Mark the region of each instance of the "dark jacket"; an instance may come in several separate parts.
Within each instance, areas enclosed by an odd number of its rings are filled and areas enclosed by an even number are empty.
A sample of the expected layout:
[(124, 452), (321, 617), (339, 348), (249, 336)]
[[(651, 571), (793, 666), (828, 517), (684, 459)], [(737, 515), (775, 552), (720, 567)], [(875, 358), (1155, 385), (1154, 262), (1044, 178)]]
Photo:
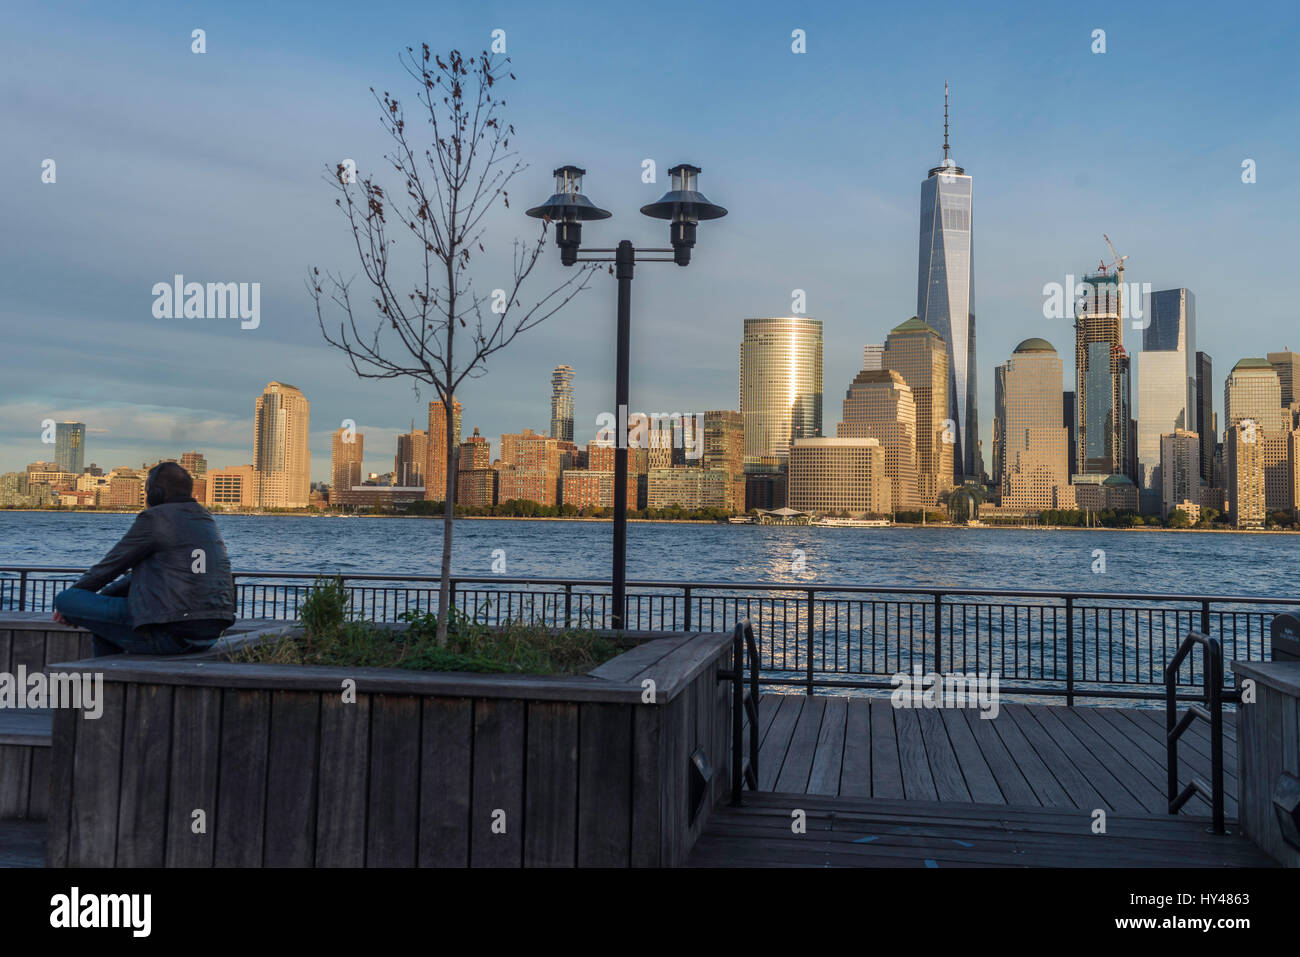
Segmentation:
[[(113, 582), (104, 594), (127, 594), (133, 627), (192, 621), (220, 621), (227, 627), (236, 620), (234, 586), (226, 546), (210, 513), (193, 499), (155, 505), (140, 512), (129, 530), (101, 561), (85, 573), (72, 587), (98, 591)], [(113, 581), (129, 568), (131, 573), (125, 581)], [(202, 549), (201, 563), (194, 550)]]

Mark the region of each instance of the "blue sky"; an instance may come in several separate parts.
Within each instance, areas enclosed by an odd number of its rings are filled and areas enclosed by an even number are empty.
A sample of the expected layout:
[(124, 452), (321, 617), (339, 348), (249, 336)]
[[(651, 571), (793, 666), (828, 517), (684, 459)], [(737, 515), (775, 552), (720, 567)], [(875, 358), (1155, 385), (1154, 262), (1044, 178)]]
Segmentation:
[[(616, 216), (585, 231), (589, 245), (666, 245), (666, 226), (636, 213), (665, 190), (663, 171), (681, 160), (702, 166), (701, 188), (731, 215), (702, 227), (692, 266), (640, 266), (633, 292), (632, 407), (650, 412), (737, 408), (737, 352), (744, 317), (789, 314), (792, 289), (806, 290), (808, 314), (825, 322), (825, 430), (831, 435), (865, 344), (915, 313), (919, 183), (941, 157), (943, 81), (952, 83), (952, 155), (974, 177), (974, 250), (981, 435), (989, 445), (993, 370), (1024, 337), (1045, 336), (1072, 363), (1069, 323), (1043, 319), (1043, 285), (1091, 269), (1106, 252), (1103, 231), (1129, 259), (1126, 279), (1196, 292), (1199, 348), (1214, 356), (1216, 407), (1227, 371), (1239, 357), (1300, 345), (1295, 290), (1297, 179), (1285, 169), (1300, 148), (1295, 4), (1259, 4), (1228, 13), (1205, 2), (1091, 7), (1034, 3), (890, 5), (877, 9), (771, 4), (544, 5), (535, 3), (225, 4), (39, 4), (9, 10), (0, 44), (0, 160), (6, 173), (0, 196), (0, 472), (54, 455), (39, 442), (41, 419), (79, 419), (89, 426), (87, 462), (134, 465), (198, 448), (217, 466), (251, 462), (253, 400), (272, 378), (300, 386), (312, 403), (313, 478), (328, 477), (330, 431), (350, 417), (366, 436), (366, 468), (390, 470), (396, 434), (422, 419), (426, 400), (405, 383), (357, 381), (342, 355), (322, 343), (303, 280), (309, 265), (357, 271), (322, 171), (347, 157), (374, 171), (385, 147), (368, 87), (411, 93), (395, 55), (407, 45), (478, 51), (502, 28), (517, 79), (505, 92), (525, 172), (512, 184), (512, 208), (492, 217), (478, 285), (496, 287), (514, 239), (536, 235), (522, 210), (549, 195), (552, 167), (571, 162), (587, 167), (586, 193)], [(491, 360), (487, 374), (462, 390), (467, 433), (549, 428), (549, 372), (559, 362), (574, 366), (578, 441), (586, 441), (612, 402), (614, 279), (601, 275), (577, 302)], [(179, 272), (191, 280), (261, 282), (261, 326), (154, 319), (150, 288)], [(540, 296), (567, 276), (551, 248), (526, 291)], [(656, 160), (661, 181), (641, 183), (642, 159)], [(207, 53), (190, 53), (192, 29), (206, 30)], [(41, 183), (43, 159), (57, 161), (57, 183)], [(793, 29), (806, 30), (807, 53), (791, 53)], [(1242, 160), (1256, 161), (1257, 183), (1241, 183)], [(1106, 53), (1091, 53), (1093, 29), (1106, 30)]]

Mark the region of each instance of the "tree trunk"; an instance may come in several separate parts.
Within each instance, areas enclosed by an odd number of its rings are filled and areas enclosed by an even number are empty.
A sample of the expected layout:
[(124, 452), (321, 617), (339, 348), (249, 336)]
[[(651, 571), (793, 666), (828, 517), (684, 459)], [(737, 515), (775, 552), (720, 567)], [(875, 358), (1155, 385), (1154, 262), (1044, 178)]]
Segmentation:
[(446, 647), (450, 606), (450, 582), (452, 570), (452, 539), (453, 535), (456, 475), (458, 464), (458, 448), (454, 440), (454, 396), (449, 394), (445, 400), (445, 423), (444, 440), (446, 444), (442, 549), (439, 594), (439, 609), (436, 639), (439, 647)]

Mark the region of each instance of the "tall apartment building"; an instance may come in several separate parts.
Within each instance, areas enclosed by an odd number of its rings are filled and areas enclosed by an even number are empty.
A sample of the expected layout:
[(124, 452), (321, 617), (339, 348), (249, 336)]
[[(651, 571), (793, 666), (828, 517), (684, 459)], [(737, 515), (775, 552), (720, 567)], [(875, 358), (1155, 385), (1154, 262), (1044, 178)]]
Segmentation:
[(824, 438), (797, 439), (790, 450), (788, 506), (799, 511), (817, 513), (845, 512), (852, 516), (888, 514), (891, 510), (891, 483), (886, 473), (884, 449), (877, 438)]
[(843, 419), (838, 425), (837, 436), (841, 438), (877, 438), (884, 450), (884, 468), (890, 483), (890, 502), (894, 509), (908, 509), (920, 506), (916, 460), (916, 411), (912, 391), (899, 373), (892, 370), (861, 371), (849, 386), (843, 404)]
[(364, 437), (362, 433), (341, 428), (332, 432), (331, 453), (331, 472), (330, 505), (359, 504), (359, 493), (354, 492), (354, 488), (362, 485), (364, 477), (362, 468)]
[(492, 464), (490, 442), (475, 428), (472, 435), (461, 443), (458, 460), (458, 472), (456, 494), (456, 503), (464, 506), (484, 507), (496, 504), (497, 483), (498, 475)]
[(1161, 482), (1161, 516), (1167, 519), (1171, 511), (1187, 500), (1199, 505), (1201, 498), (1200, 437), (1198, 433), (1181, 429), (1161, 436), (1160, 474)]
[(255, 402), (253, 467), (256, 474), (256, 498), (258, 506), (264, 508), (304, 508), (308, 506), (310, 493), (309, 402), (297, 387), (272, 380)]
[[(599, 470), (583, 469), (565, 469), (562, 474), (562, 492), (561, 501), (563, 505), (572, 505), (580, 510), (590, 508), (614, 508), (615, 471), (611, 468)], [(629, 508), (637, 507), (639, 477), (629, 469), (627, 476), (627, 500)]]
[(525, 429), (520, 434), (502, 434), (500, 465), (498, 469), (498, 499), (503, 502), (515, 499), (534, 501), (546, 505), (554, 505), (560, 502), (564, 453), (559, 440)]
[(1206, 485), (1214, 486), (1213, 464), (1214, 452), (1217, 442), (1213, 404), (1213, 368), (1212, 359), (1206, 352), (1196, 352), (1196, 385), (1197, 429), (1200, 439), (1200, 460), (1201, 478)]
[(1199, 433), (1196, 381), (1195, 318), (1195, 298), (1192, 292), (1184, 288), (1152, 292), (1147, 307), (1147, 324), (1142, 333), (1142, 349), (1137, 355), (1139, 393), (1137, 447), (1139, 486), (1143, 489), (1160, 489), (1161, 484), (1156, 473), (1161, 458), (1161, 435), (1182, 431)]
[(551, 379), (552, 390), (551, 395), (551, 437), (564, 441), (572, 442), (574, 438), (574, 396), (573, 389), (574, 371), (569, 365), (559, 365), (554, 369)]
[(763, 457), (787, 458), (791, 443), (795, 438), (820, 436), (822, 432), (822, 389), (823, 351), (822, 322), (804, 317), (745, 318), (740, 355), (740, 409), (744, 422), (746, 463), (756, 462)]
[[(425, 491), (424, 498), (428, 501), (445, 501), (447, 492), (448, 447), (446, 435), (447, 422), (445, 405), (440, 398), (429, 403), (425, 463), (423, 472)], [(453, 448), (461, 444), (463, 408), (459, 400), (453, 398), (452, 416)]]
[(197, 451), (187, 451), (181, 457), (180, 464), (191, 476), (196, 481), (203, 478), (207, 471), (207, 462), (205, 456)]
[(424, 470), (428, 456), (428, 434), (426, 430), (413, 430), (408, 433), (400, 434), (397, 439), (397, 449), (394, 461), (394, 485), (406, 488), (425, 486)]
[(744, 434), (744, 418), (739, 411), (716, 410), (704, 412), (703, 446), (702, 465), (705, 469), (722, 469), (729, 475), (726, 508), (739, 512), (745, 511)]
[(1253, 431), (1249, 420), (1227, 425), (1226, 436), (1225, 457), (1228, 475), (1226, 492), (1229, 500), (1229, 520), (1238, 527), (1257, 527), (1263, 524), (1266, 515), (1265, 500), (1263, 446), (1260, 433)]
[(80, 475), (83, 470), (85, 437), (86, 427), (84, 423), (66, 421), (56, 424), (55, 431), (56, 463), (61, 471)]
[(1075, 505), (1068, 455), (1069, 430), (1063, 425), (1062, 377), (1063, 363), (1055, 349), (1046, 340), (1034, 337), (1021, 342), (1008, 360), (995, 370), (995, 435), (999, 441), (993, 456), (1000, 466), (997, 480), (1001, 489), (1001, 507), (1030, 511), (1071, 508)]
[(953, 488), (954, 456), (957, 445), (955, 420), (948, 420), (948, 388), (949, 382), (948, 351), (942, 337), (915, 316), (891, 330), (882, 354), (883, 368), (898, 372), (912, 391), (916, 411), (916, 460), (919, 492), (924, 506), (934, 505), (942, 495)]

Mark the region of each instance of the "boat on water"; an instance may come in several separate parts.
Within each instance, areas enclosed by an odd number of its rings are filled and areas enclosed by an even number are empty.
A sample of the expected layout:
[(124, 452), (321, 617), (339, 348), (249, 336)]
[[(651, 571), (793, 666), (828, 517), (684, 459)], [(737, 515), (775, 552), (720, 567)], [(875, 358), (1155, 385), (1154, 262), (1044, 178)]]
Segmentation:
[(824, 517), (817, 520), (811, 524), (820, 527), (888, 527), (893, 523), (888, 519), (868, 519), (834, 518)]

